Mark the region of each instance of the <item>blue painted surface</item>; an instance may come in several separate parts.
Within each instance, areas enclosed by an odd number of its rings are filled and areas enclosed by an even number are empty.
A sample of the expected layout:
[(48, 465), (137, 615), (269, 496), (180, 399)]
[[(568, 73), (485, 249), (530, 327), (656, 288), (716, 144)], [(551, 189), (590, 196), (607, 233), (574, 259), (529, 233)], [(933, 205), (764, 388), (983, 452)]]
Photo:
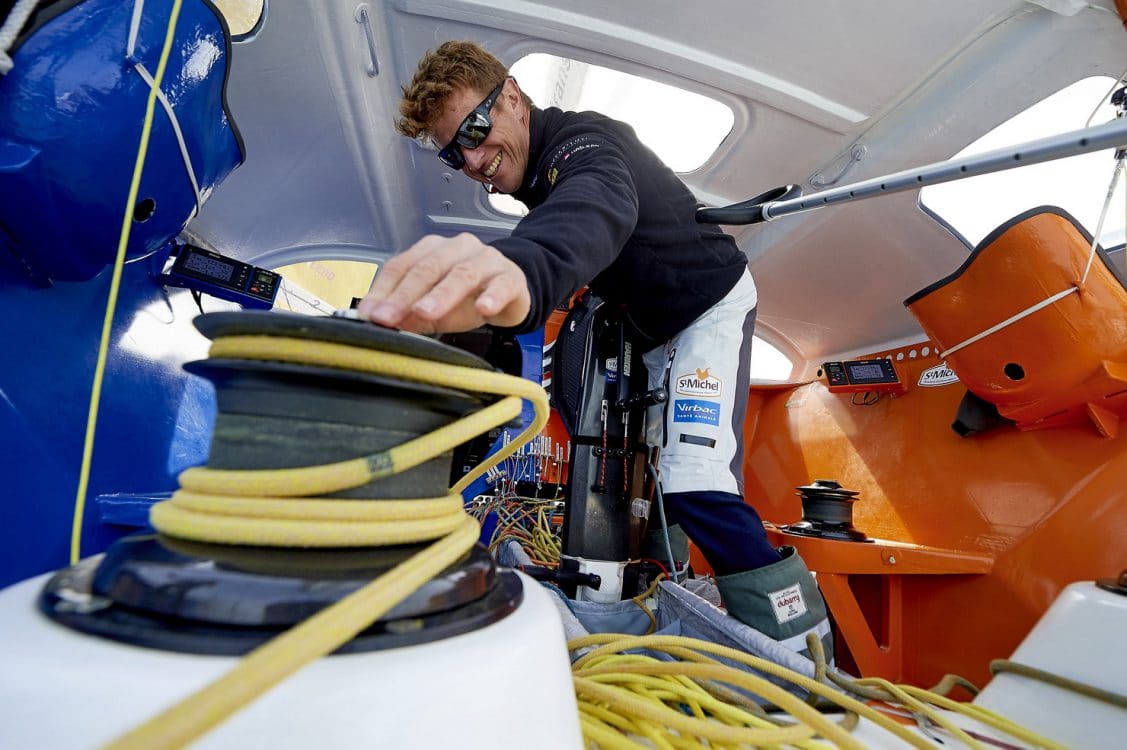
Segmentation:
[[(11, 273), (0, 271), (0, 320), (4, 320), (0, 396), (0, 586), (69, 563), (70, 536), (90, 395), (110, 274), (108, 269), (90, 282), (61, 282), (46, 290), (15, 283)], [(175, 476), (184, 468), (204, 462), (214, 416), (214, 395), (209, 384), (180, 370), (183, 362), (206, 356), (208, 341), (190, 325), (197, 309), (187, 292), (177, 291), (168, 296), (149, 279), (146, 263), (126, 265), (105, 375), (83, 527), (82, 556), (98, 552), (132, 527), (104, 523), (98, 510), (97, 496), (167, 492), (176, 487)], [(228, 304), (205, 299), (206, 310), (230, 308)]]
[[(544, 331), (542, 327), (536, 331), (516, 336), (522, 352), (522, 367), (521, 376), (537, 384), (542, 383), (543, 376), (544, 342)], [(524, 402), (521, 415), (522, 427), (529, 424), (534, 416), (534, 411), (530, 403)], [(515, 436), (520, 430), (510, 433)]]
[[(14, 52), (15, 69), (0, 82), (0, 353), (0, 586), (67, 564), (91, 390), (111, 276), (149, 89), (125, 58), (132, 4), (111, 0), (87, 0), (44, 23)], [(214, 412), (212, 386), (180, 370), (182, 363), (205, 356), (208, 342), (190, 325), (197, 308), (186, 291), (167, 293), (150, 278), (152, 264), (143, 257), (162, 252), (190, 218), (196, 202), (169, 119), (158, 104), (138, 200), (153, 200), (152, 215), (133, 221), (117, 309), (112, 330), (82, 526), (82, 556), (97, 552), (138, 523), (143, 497), (173, 490), (180, 470), (205, 461)], [(208, 4), (193, 0), (183, 4), (162, 88), (176, 112), (204, 198), (240, 162), (243, 153), (222, 101), (229, 53), (221, 21)], [(171, 3), (146, 3), (135, 55), (155, 75)], [(234, 306), (208, 299), (206, 310), (230, 309)]]
[[(40, 278), (86, 281), (114, 260), (150, 88), (124, 58), (133, 4), (112, 0), (87, 0), (42, 25), (13, 54), (14, 70), (0, 78), (0, 230), (0, 260)], [(179, 121), (203, 197), (241, 161), (242, 155), (235, 130), (222, 105), (228, 54), (222, 23), (211, 7), (197, 0), (183, 3), (162, 87)], [(156, 251), (184, 227), (196, 202), (170, 120), (157, 103), (138, 203), (152, 201), (152, 216), (133, 222), (127, 258), (136, 258)], [(155, 77), (172, 3), (146, 3), (134, 55)]]

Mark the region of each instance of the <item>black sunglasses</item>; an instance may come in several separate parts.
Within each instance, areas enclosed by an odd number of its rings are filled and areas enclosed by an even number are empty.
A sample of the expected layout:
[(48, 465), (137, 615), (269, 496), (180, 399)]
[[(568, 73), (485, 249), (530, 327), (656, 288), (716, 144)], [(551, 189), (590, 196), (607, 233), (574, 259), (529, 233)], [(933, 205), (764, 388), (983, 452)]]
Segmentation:
[(438, 156), (441, 161), (452, 169), (462, 169), (465, 163), (461, 148), (476, 149), (485, 141), (491, 131), (493, 123), (489, 114), (507, 79), (506, 78), (476, 107), (469, 113), (459, 126), (453, 139), (439, 151)]

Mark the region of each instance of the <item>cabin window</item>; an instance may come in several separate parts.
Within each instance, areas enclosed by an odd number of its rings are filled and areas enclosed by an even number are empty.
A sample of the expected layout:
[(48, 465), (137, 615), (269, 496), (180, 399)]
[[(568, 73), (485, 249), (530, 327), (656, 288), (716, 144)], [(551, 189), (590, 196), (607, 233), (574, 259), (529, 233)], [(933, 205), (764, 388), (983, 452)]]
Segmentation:
[(282, 283), (276, 296), (274, 309), (317, 315), (328, 315), (337, 310), (349, 310), (353, 297), (363, 297), (371, 284), (378, 264), (366, 262), (339, 260), (315, 260), (287, 265), (274, 270), (282, 276)]
[[(920, 205), (956, 231), (973, 247), (996, 227), (1024, 211), (1042, 205), (1054, 205), (1069, 211), (1091, 234), (1095, 232), (1114, 167), (1114, 149), (1101, 151), (926, 187), (920, 191)], [(1098, 76), (1083, 79), (1055, 93), (999, 125), (954, 156), (958, 158), (1108, 122), (1116, 116), (1108, 100), (1116, 81), (1109, 77)], [(1100, 241), (1105, 248), (1124, 243), (1124, 186), (1120, 179), (1103, 226)]]
[(264, 15), (265, 0), (211, 0), (226, 21), (231, 35), (236, 40), (246, 37), (256, 30)]
[(750, 368), (750, 376), (753, 381), (776, 381), (780, 382), (789, 380), (793, 372), (793, 363), (777, 348), (759, 336), (754, 336), (753, 341)]
[[(734, 123), (734, 114), (731, 108), (717, 100), (663, 83), (600, 66), (542, 53), (526, 55), (512, 65), (510, 70), (524, 92), (540, 107), (554, 106), (573, 111), (591, 110), (628, 123), (634, 128), (640, 140), (652, 149), (674, 172), (685, 173), (699, 168), (708, 160), (731, 131)], [(497, 211), (520, 217), (527, 212), (523, 204), (506, 195), (490, 195), (490, 203)]]

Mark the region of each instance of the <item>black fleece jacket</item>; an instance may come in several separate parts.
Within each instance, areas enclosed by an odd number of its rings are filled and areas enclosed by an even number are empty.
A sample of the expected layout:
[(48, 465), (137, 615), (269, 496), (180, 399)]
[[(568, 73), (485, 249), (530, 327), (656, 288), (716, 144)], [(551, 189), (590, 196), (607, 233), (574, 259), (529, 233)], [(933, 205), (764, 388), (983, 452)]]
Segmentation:
[(656, 344), (671, 338), (727, 294), (736, 284), (748, 262), (733, 240), (717, 226), (695, 222), (696, 199), (678, 177), (637, 136), (629, 125), (592, 112), (565, 112), (555, 107), (531, 112), (529, 169), (514, 196), (531, 209), (509, 236), (491, 243), (521, 267), (528, 279), (532, 300), (530, 315), (516, 331), (530, 331), (543, 325), (554, 308), (585, 284), (606, 301), (624, 309), (635, 328)]

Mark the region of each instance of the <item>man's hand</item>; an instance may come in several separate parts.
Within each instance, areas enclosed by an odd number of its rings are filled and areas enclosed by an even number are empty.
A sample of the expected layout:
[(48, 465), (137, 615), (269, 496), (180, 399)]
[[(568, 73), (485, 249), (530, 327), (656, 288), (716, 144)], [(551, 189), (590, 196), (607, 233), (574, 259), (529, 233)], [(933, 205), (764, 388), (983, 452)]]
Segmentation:
[(383, 265), (377, 274), (370, 289), (357, 308), (361, 316), (381, 325), (425, 334), (471, 330), (487, 323), (502, 326), (516, 326), (527, 318), (531, 305), (527, 280), (522, 270), (494, 247), (484, 244), (471, 234), (464, 233), (452, 238), (428, 235)]

